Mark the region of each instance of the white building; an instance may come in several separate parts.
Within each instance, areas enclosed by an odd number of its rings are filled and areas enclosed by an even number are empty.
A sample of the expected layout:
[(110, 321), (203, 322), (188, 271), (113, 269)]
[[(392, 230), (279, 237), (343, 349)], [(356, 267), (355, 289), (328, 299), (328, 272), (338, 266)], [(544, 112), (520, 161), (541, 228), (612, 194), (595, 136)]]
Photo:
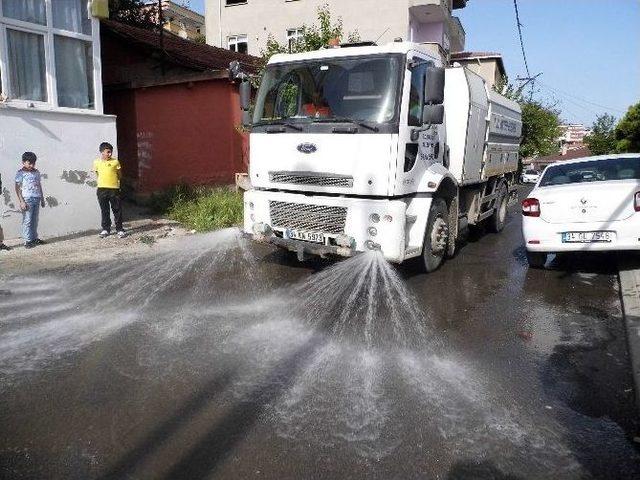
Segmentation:
[[(196, 12), (174, 2), (169, 0), (161, 0), (164, 25), (164, 29), (183, 38), (196, 41), (205, 35), (205, 18)], [(146, 2), (147, 8), (157, 7), (158, 3), (157, 0), (149, 0)]]
[(585, 127), (583, 124), (563, 124), (559, 126), (561, 134), (559, 141), (563, 155), (568, 151), (584, 148), (584, 137), (592, 133), (590, 129)]
[(37, 167), (43, 174), (43, 185), (47, 207), (41, 211), (39, 232), (43, 237), (61, 235), (99, 227), (99, 211), (90, 170), (100, 142), (107, 141), (116, 146), (116, 118), (103, 114), (101, 74), (99, 20), (90, 16), (89, 0), (0, 0), (0, 170), (3, 186), (0, 208), (0, 220), (7, 238), (20, 237), (21, 216), (14, 191), (14, 175), (21, 166), (21, 154), (32, 150), (38, 157)]
[(264, 49), (269, 35), (282, 44), (295, 40), (301, 33), (305, 25), (317, 24), (317, 9), (327, 3), (333, 19), (342, 18), (344, 36), (357, 31), (362, 41), (374, 41), (379, 44), (390, 42), (398, 38), (408, 41), (438, 43), (446, 53), (463, 51), (465, 42), (465, 33), (458, 18), (452, 15), (452, 10), (466, 7), (466, 0), (206, 0), (205, 10), (207, 44), (259, 56)]

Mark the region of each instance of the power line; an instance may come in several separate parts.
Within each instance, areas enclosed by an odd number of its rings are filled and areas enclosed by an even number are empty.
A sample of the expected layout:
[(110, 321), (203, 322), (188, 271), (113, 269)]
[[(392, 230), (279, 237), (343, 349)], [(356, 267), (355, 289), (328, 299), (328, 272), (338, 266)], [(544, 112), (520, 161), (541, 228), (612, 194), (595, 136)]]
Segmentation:
[(569, 93), (550, 86), (542, 82), (538, 82), (543, 86), (552, 91), (557, 93), (577, 100), (587, 104), (608, 110), (616, 111), (621, 113), (625, 113), (624, 110), (619, 109), (612, 107), (599, 104), (585, 99), (571, 94)]
[(528, 76), (526, 77), (531, 78), (525, 51), (522, 33), (521, 29), (522, 25), (519, 18), (519, 13), (518, 9), (517, 0), (514, 0), (514, 5), (517, 25), (520, 43), (523, 57), (526, 71)]
[(577, 102), (576, 101), (566, 97), (558, 92), (541, 83), (540, 84), (542, 87), (548, 90), (552, 93), (558, 95), (563, 98), (558, 101), (563, 102), (567, 102), (583, 110), (593, 114), (597, 115), (601, 113), (593, 109), (593, 108)]

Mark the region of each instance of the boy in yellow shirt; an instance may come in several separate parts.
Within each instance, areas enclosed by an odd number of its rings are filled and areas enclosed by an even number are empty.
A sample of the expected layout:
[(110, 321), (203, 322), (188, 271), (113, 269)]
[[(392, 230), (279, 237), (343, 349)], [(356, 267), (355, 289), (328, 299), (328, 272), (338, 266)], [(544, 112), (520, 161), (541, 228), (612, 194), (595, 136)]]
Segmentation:
[(116, 230), (118, 237), (122, 238), (126, 236), (122, 223), (122, 211), (120, 187), (121, 171), (121, 166), (117, 159), (112, 157), (113, 150), (113, 146), (106, 142), (104, 142), (99, 145), (100, 158), (94, 160), (93, 169), (97, 176), (97, 197), (101, 212), (101, 224), (102, 230), (99, 235), (102, 238), (106, 238), (110, 233), (111, 228), (110, 207), (113, 213)]

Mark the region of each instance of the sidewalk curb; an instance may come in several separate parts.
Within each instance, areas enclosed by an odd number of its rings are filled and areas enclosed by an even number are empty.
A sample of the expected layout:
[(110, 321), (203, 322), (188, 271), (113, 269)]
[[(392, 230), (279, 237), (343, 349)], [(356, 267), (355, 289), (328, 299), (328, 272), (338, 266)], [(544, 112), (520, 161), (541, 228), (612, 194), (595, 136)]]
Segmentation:
[(621, 262), (619, 264), (620, 294), (622, 299), (622, 303), (632, 370), (635, 385), (636, 405), (640, 413), (640, 265), (636, 262)]

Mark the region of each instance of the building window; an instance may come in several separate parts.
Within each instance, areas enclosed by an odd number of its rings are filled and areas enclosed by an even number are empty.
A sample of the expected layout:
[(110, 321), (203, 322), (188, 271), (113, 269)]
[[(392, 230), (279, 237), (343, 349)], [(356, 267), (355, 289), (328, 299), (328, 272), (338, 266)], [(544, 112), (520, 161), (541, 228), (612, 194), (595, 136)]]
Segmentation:
[(235, 52), (246, 54), (248, 53), (248, 44), (247, 35), (236, 35), (228, 37), (228, 49)]
[(247, 0), (226, 0), (226, 6), (237, 5), (242, 4), (246, 4), (247, 2)]
[(30, 103), (39, 102), (56, 108), (95, 109), (97, 101), (101, 110), (101, 101), (95, 97), (100, 85), (99, 62), (94, 62), (96, 55), (94, 45), (98, 40), (92, 26), (95, 21), (89, 15), (88, 0), (0, 0), (0, 67), (4, 71), (0, 81), (0, 90), (13, 102), (25, 101)]
[(10, 75), (9, 82), (9, 90), (14, 98), (28, 100), (47, 102), (47, 92), (44, 35), (15, 30), (6, 28), (8, 52), (9, 52), (8, 65)]
[(46, 11), (45, 0), (2, 0), (2, 12), (5, 17), (16, 20), (42, 25), (46, 25)]
[(90, 109), (94, 108), (93, 74), (92, 48), (91, 43), (67, 37), (56, 35), (54, 44), (57, 85), (58, 106), (64, 107)]
[(287, 30), (287, 41), (289, 53), (293, 52), (296, 43), (302, 39), (304, 34), (304, 28), (300, 27), (301, 28), (292, 28)]

